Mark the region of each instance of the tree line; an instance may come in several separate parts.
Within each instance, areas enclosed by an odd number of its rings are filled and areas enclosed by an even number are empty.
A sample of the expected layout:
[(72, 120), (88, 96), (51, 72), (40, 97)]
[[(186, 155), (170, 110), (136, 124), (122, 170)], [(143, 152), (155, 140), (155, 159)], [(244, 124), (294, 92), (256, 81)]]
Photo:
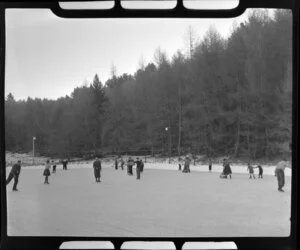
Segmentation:
[(200, 42), (190, 36), (188, 53), (178, 52), (170, 59), (160, 48), (155, 52), (154, 60), (146, 65), (140, 63), (138, 70), (133, 74), (125, 74), (118, 76), (114, 73), (105, 84), (101, 83), (97, 74), (92, 81), (74, 89), (70, 95), (54, 100), (36, 98), (16, 101), (11, 93), (5, 99), (5, 120), (6, 150), (16, 152), (30, 152), (32, 148), (32, 138), (36, 137), (36, 152), (45, 155), (64, 155), (73, 156), (88, 153), (119, 153), (142, 152), (146, 154), (182, 155), (188, 153), (214, 156), (229, 155), (236, 157), (260, 158), (265, 157), (271, 158), (288, 152), (288, 145), (291, 141), (292, 117), (292, 19), (290, 11), (276, 10), (272, 17), (265, 11), (253, 11), (245, 22), (235, 27), (228, 38), (224, 39), (214, 27), (210, 27)]

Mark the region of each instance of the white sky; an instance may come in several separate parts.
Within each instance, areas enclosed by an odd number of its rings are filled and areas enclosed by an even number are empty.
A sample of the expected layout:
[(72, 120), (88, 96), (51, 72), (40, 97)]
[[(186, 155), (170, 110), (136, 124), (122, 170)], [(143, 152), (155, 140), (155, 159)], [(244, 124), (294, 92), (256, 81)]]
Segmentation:
[(226, 38), (232, 29), (233, 21), (239, 23), (247, 17), (247, 12), (238, 18), (226, 19), (117, 19), (65, 19), (55, 16), (49, 9), (8, 9), (6, 13), (6, 55), (5, 94), (12, 93), (16, 99), (27, 99), (28, 96), (52, 99), (71, 94), (74, 88), (81, 85), (86, 80), (91, 81), (96, 72), (103, 84), (109, 78), (112, 64), (116, 66), (118, 76), (124, 73), (134, 73), (137, 69), (142, 56), (145, 63), (153, 61), (154, 52), (159, 47), (171, 57), (178, 49), (183, 50), (185, 46), (185, 35), (189, 26), (193, 28), (197, 37), (201, 39), (211, 24)]

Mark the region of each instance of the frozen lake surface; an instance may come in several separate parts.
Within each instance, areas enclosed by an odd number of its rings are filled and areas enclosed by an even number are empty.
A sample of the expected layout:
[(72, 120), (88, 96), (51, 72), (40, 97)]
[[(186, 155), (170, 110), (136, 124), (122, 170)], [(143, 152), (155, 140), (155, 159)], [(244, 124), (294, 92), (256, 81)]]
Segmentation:
[[(220, 237), (249, 236), (288, 236), (290, 232), (291, 188), (291, 177), (286, 177), (285, 193), (277, 192), (277, 181), (273, 174), (273, 168), (264, 168), (265, 172), (271, 171), (263, 179), (249, 180), (246, 168), (232, 167), (233, 173), (233, 179), (219, 179), (219, 166), (212, 166), (215, 172), (209, 173), (206, 166), (191, 166), (192, 173), (186, 174), (176, 171), (161, 170), (157, 164), (147, 164), (140, 181), (134, 176), (128, 176), (125, 170), (116, 170), (108, 164), (103, 165), (101, 183), (95, 183), (91, 164), (70, 164), (68, 171), (63, 171), (60, 164), (55, 174), (51, 174), (48, 185), (43, 184), (44, 179), (42, 167), (27, 167), (22, 169), (18, 187), (19, 192), (12, 192), (12, 183), (7, 186), (8, 224), (8, 235), (13, 236), (82, 236), (157, 237)], [(168, 168), (179, 169), (177, 165)], [(244, 173), (236, 173), (239, 168)]]

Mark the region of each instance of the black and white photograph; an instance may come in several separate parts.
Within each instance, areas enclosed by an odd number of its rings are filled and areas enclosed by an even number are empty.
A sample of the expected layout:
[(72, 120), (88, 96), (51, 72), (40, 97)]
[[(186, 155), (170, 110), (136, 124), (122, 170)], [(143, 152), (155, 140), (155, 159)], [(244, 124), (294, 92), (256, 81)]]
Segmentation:
[(286, 237), (291, 235), (292, 118), (293, 90), (292, 11), (282, 9), (248, 9), (240, 16), (231, 18), (63, 18), (56, 15), (49, 9), (12, 9), (5, 10), (5, 142), (7, 229), (8, 236), (145, 237)]

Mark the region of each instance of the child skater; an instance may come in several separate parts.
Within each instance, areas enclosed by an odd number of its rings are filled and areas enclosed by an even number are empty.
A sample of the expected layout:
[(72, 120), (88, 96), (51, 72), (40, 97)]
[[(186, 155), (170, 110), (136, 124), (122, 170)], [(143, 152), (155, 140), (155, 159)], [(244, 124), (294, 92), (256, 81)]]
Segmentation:
[(255, 167), (252, 168), (258, 168), (259, 171), (258, 178), (261, 178), (262, 180), (263, 176), (263, 169), (261, 165), (259, 165)]
[(249, 163), (248, 164), (248, 168), (247, 168), (249, 172), (249, 176), (250, 174), (249, 179), (252, 179), (252, 176), (254, 180), (255, 178), (253, 166)]
[(52, 160), (52, 173), (55, 173), (56, 171), (56, 162), (55, 164), (54, 160)]
[(49, 184), (48, 179), (48, 178), (50, 175), (50, 171), (51, 165), (49, 161), (50, 160), (47, 160), (45, 166), (45, 168), (43, 174), (45, 177), (44, 185), (45, 184)]

